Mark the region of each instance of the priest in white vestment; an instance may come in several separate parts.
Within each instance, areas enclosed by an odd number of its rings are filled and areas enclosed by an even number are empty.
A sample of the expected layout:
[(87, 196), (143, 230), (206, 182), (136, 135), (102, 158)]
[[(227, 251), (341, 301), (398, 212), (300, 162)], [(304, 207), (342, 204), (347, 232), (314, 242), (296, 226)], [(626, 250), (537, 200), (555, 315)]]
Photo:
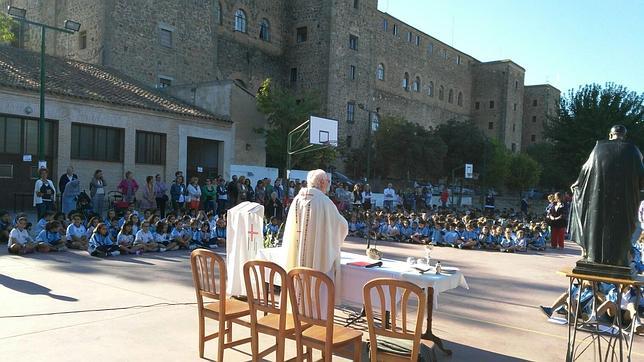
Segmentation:
[(339, 301), (340, 293), (341, 246), (348, 233), (348, 224), (346, 220), (339, 212), (336, 207), (326, 194), (330, 186), (330, 179), (326, 172), (318, 169), (309, 172), (307, 176), (307, 188), (302, 188), (291, 204), (288, 213), (283, 240), (283, 246), (286, 251), (286, 265), (287, 271), (295, 267), (308, 267), (325, 273), (334, 281), (336, 289), (336, 301)]

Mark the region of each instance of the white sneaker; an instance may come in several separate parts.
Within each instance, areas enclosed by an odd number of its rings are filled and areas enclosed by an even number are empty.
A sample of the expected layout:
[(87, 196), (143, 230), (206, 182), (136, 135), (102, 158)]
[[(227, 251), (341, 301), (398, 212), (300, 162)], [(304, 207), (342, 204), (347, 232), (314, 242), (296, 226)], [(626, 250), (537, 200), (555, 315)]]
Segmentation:
[(214, 245), (209, 245), (210, 250), (211, 249), (215, 249), (219, 247), (218, 246), (213, 244)]
[(114, 251), (109, 254), (112, 256), (117, 256), (121, 255), (120, 252), (121, 251)]
[(161, 252), (165, 252), (167, 249), (163, 247), (158, 250)]

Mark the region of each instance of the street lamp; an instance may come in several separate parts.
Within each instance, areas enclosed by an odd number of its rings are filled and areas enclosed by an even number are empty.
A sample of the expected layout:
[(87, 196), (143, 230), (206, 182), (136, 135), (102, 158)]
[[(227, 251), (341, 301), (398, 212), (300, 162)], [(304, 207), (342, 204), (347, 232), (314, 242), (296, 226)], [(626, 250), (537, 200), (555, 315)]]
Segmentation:
[(64, 28), (60, 28), (32, 21), (26, 19), (26, 9), (19, 8), (14, 6), (8, 6), (7, 11), (8, 15), (17, 21), (26, 24), (37, 26), (41, 28), (41, 43), (40, 66), (40, 106), (38, 150), (39, 166), (44, 160), (44, 148), (45, 100), (45, 41), (46, 29), (71, 34), (80, 31), (81, 24), (78, 22), (70, 20), (66, 20), (64, 24)]
[(365, 105), (359, 102), (358, 106), (359, 108), (368, 112), (368, 119), (367, 146), (368, 147), (367, 154), (366, 181), (368, 181), (370, 174), (372, 144), (371, 143), (371, 136), (372, 132), (376, 132), (379, 127), (379, 112), (380, 108), (376, 108), (374, 112), (374, 110), (367, 109)]

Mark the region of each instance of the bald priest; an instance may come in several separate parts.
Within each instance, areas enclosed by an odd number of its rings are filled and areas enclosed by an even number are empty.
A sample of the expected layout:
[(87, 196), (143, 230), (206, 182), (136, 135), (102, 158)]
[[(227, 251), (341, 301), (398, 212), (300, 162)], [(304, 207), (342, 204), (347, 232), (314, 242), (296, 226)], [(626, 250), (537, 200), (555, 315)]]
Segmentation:
[[(326, 273), (334, 282), (337, 290), (339, 290), (340, 274), (341, 246), (348, 233), (348, 224), (346, 220), (339, 212), (336, 207), (326, 194), (330, 187), (330, 178), (324, 170), (317, 169), (309, 172), (307, 176), (307, 188), (302, 188), (290, 205), (286, 222), (283, 243), (287, 256), (286, 265), (288, 270), (297, 267), (308, 267)], [(336, 302), (341, 293), (336, 293)]]

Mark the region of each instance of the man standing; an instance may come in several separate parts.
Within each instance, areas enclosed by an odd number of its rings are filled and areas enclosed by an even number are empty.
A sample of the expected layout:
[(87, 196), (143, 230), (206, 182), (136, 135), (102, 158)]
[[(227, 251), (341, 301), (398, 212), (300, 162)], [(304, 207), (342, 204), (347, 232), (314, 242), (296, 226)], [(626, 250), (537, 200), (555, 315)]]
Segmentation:
[(59, 189), (58, 189), (61, 194), (64, 193), (66, 185), (71, 181), (75, 179), (78, 179), (78, 177), (74, 172), (74, 167), (70, 166), (66, 168), (66, 173), (61, 176), (59, 180)]
[(387, 188), (385, 188), (383, 192), (384, 194), (384, 198), (383, 205), (386, 210), (391, 211), (393, 210), (393, 203), (396, 197), (396, 193), (394, 188), (393, 188), (391, 183), (389, 183)]
[(583, 165), (577, 181), (572, 186), (573, 196), (570, 226), (571, 238), (584, 248), (583, 259), (577, 263), (577, 271), (584, 272), (580, 269), (590, 268), (590, 272), (597, 268), (597, 264), (614, 266), (607, 273), (613, 276), (625, 276), (631, 272), (629, 266), (629, 253), (631, 246), (631, 236), (636, 228), (637, 214), (639, 202), (640, 179), (644, 176), (644, 167), (640, 150), (633, 144), (625, 141), (626, 127), (619, 125), (611, 127), (608, 141), (598, 141), (585, 164)]
[[(291, 204), (286, 221), (283, 244), (287, 254), (286, 266), (288, 270), (297, 267), (308, 267), (326, 273), (336, 282), (336, 290), (339, 290), (340, 276), (340, 254), (341, 246), (348, 233), (348, 224), (346, 220), (338, 211), (333, 203), (326, 194), (329, 190), (330, 180), (325, 171), (319, 169), (308, 172), (307, 184), (310, 188), (302, 188)], [(340, 296), (339, 291), (336, 296)]]

